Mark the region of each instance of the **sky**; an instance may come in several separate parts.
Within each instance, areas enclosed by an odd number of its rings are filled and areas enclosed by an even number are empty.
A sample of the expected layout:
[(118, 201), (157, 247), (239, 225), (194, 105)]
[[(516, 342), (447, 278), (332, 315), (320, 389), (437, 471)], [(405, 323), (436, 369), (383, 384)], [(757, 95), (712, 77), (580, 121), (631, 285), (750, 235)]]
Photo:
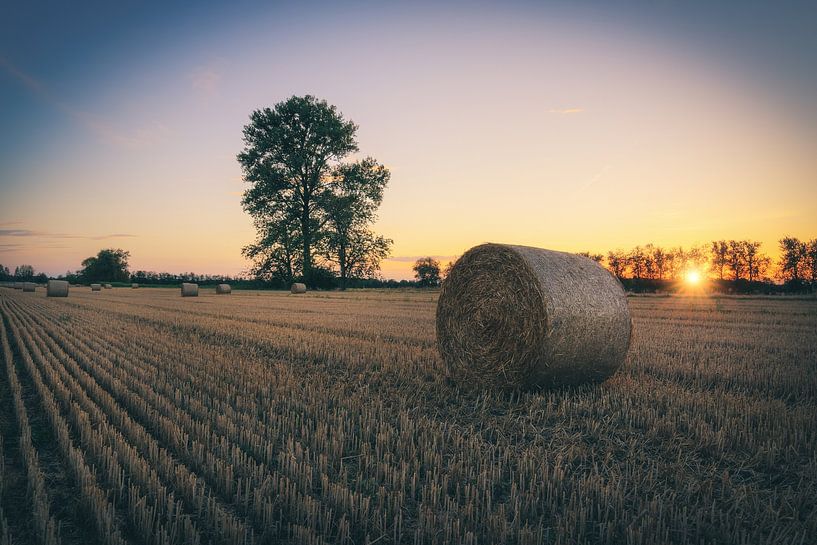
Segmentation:
[(730, 237), (758, 240), (774, 256), (779, 237), (817, 238), (817, 4), (805, 2), (393, 2), (242, 2), (225, 3), (149, 2), (20, 2), (4, 5), (0, 25), (0, 263), (12, 269), (23, 262), (51, 275), (78, 269), (83, 259), (108, 246), (131, 251), (131, 269), (237, 275), (248, 267), (239, 250), (254, 239), (252, 223), (239, 204), (245, 185), (235, 156), (242, 148), (241, 131), (253, 109), (271, 106), (293, 95), (311, 94), (326, 100), (359, 125), (359, 157), (373, 156), (393, 173), (374, 230), (394, 240), (392, 258), (383, 263), (384, 277), (410, 278), (413, 260), (430, 254), (445, 262), (482, 242), (516, 243), (559, 250), (599, 252), (649, 243), (687, 246)]

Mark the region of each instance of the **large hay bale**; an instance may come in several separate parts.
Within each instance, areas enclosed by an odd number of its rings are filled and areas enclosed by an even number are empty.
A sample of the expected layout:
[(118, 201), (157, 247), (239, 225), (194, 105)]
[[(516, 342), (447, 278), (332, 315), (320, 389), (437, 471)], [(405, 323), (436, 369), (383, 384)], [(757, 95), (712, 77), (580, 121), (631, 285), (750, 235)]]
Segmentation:
[(619, 281), (596, 262), (579, 255), (530, 247), (495, 244), (484, 244), (471, 249), (456, 262), (442, 286), (437, 306), (436, 325), (438, 350), (447, 367), (449, 377), (461, 384), (503, 388), (542, 388), (602, 381), (610, 376), (620, 367), (626, 356), (630, 342), (631, 322), (626, 296)]
[(194, 297), (198, 296), (198, 285), (194, 283), (182, 283), (181, 290), (181, 295), (184, 297)]
[(47, 284), (47, 297), (67, 297), (69, 290), (69, 285), (68, 281), (58, 280), (49, 280)]
[(305, 284), (303, 283), (293, 283), (291, 286), (291, 293), (294, 294), (301, 294), (306, 293), (307, 289)]
[(36, 284), (32, 282), (25, 282), (23, 285), (23, 289), (22, 287), (23, 292), (35, 292), (36, 290)]
[(23, 282), (17, 282), (15, 281), (12, 286), (14, 290), (15, 289), (23, 289)]
[(107, 283), (103, 285), (104, 290), (105, 289), (112, 289), (112, 285), (108, 283)]
[(92, 283), (90, 286), (92, 291), (96, 292), (97, 291), (101, 291), (102, 289), (102, 285), (97, 283)]
[(216, 287), (216, 293), (219, 294), (231, 294), (231, 286), (228, 284), (218, 284)]
[(132, 283), (131, 288), (133, 289), (137, 289), (139, 288), (139, 284), (137, 283)]

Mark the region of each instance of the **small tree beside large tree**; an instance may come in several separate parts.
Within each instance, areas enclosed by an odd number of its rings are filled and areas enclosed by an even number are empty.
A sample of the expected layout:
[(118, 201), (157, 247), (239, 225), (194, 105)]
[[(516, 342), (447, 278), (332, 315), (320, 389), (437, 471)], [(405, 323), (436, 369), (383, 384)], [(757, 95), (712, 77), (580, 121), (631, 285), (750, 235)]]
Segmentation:
[(375, 274), (382, 258), (387, 257), (391, 241), (373, 234), (370, 229), (389, 179), (389, 171), (370, 157), (356, 162), (343, 162), (358, 150), (356, 138), (357, 126), (325, 101), (308, 96), (294, 96), (269, 108), (254, 111), (244, 129), (244, 148), (238, 156), (244, 178), (251, 186), (243, 195), (242, 206), (252, 217), (258, 233), (256, 241), (243, 249), (244, 255), (254, 260), (253, 272), (260, 277), (278, 276), (287, 282), (301, 276), (307, 283), (320, 276), (320, 264), (315, 259), (324, 259), (324, 264), (338, 266), (342, 286), (348, 277)]

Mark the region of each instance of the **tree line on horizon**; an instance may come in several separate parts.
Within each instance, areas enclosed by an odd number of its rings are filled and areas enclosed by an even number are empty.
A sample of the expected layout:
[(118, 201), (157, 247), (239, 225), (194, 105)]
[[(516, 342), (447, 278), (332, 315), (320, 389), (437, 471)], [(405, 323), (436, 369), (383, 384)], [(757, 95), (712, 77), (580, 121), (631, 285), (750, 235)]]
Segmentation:
[[(748, 240), (720, 240), (686, 249), (681, 247), (667, 249), (653, 244), (637, 246), (628, 251), (616, 250), (603, 253), (577, 252), (603, 265), (620, 279), (627, 289), (638, 291), (670, 290), (679, 285), (687, 271), (696, 270), (716, 282), (715, 288), (720, 291), (751, 292), (804, 291), (817, 289), (817, 239), (802, 241), (795, 237), (786, 236), (779, 240), (779, 258), (775, 261), (762, 251), (760, 242)], [(59, 276), (73, 283), (110, 282), (133, 282), (149, 285), (177, 285), (183, 282), (194, 282), (206, 285), (227, 282), (251, 288), (289, 288), (283, 278), (249, 274), (239, 276), (141, 271), (129, 272), (129, 251), (110, 248), (100, 250), (97, 255), (84, 259), (80, 270)], [(454, 263), (450, 261), (444, 268), (433, 256), (417, 259), (413, 266), (414, 280), (385, 279), (370, 272), (369, 276), (351, 276), (346, 279), (346, 287), (437, 287), (443, 282)], [(0, 266), (0, 281), (33, 281), (43, 283), (49, 279), (44, 273), (37, 273), (32, 265), (18, 265), (12, 275), (8, 267)], [(321, 285), (311, 287), (328, 289), (341, 286), (326, 275)]]
[(580, 253), (599, 262), (619, 278), (635, 280), (662, 280), (675, 281), (680, 280), (691, 270), (697, 271), (714, 280), (755, 283), (800, 283), (817, 284), (817, 239), (802, 241), (795, 237), (785, 236), (778, 241), (780, 254), (777, 263), (761, 250), (762, 243), (750, 240), (716, 240), (707, 245), (697, 246), (687, 249), (680, 247), (667, 249), (651, 244), (636, 247), (629, 251), (609, 251), (606, 255), (584, 252)]
[[(654, 291), (662, 289), (672, 289), (673, 285), (678, 285), (690, 271), (695, 271), (717, 282), (716, 287), (723, 291), (747, 292), (752, 291), (774, 292), (773, 286), (781, 286), (787, 291), (817, 290), (817, 239), (802, 241), (795, 237), (786, 236), (779, 240), (780, 255), (776, 262), (761, 250), (761, 242), (749, 240), (716, 240), (707, 245), (667, 248), (653, 244), (639, 245), (628, 251), (618, 249), (602, 253), (578, 252), (602, 265), (623, 282), (626, 288), (638, 291)], [(444, 281), (455, 261), (450, 261), (443, 270), (438, 260), (431, 257), (417, 259), (414, 265), (415, 279), (419, 286), (428, 287), (438, 286)]]

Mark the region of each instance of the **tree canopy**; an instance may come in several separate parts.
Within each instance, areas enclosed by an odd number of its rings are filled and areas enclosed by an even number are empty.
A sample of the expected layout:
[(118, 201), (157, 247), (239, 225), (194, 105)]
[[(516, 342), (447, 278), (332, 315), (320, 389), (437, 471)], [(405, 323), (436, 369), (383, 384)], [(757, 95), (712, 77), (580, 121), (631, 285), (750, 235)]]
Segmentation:
[(125, 282), (129, 280), (128, 260), (130, 256), (130, 252), (120, 249), (111, 249), (100, 250), (96, 256), (90, 257), (82, 261), (82, 268), (80, 275), (84, 281), (94, 281)]
[(441, 279), (440, 263), (435, 259), (431, 257), (417, 259), (413, 267), (415, 273), (415, 277), (420, 287), (435, 287), (440, 285)]

